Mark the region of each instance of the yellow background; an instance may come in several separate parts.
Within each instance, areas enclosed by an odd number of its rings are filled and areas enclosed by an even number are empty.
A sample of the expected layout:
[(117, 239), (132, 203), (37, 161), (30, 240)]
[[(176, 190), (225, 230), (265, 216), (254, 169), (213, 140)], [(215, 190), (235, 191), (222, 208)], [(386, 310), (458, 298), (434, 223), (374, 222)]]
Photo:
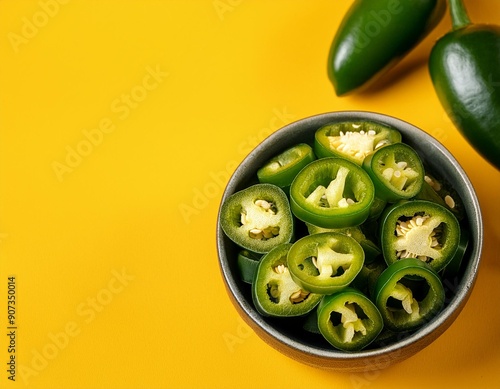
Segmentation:
[[(351, 1), (229, 0), (126, 1), (96, 0), (37, 1), (0, 0), (0, 287), (2, 335), (7, 329), (7, 275), (16, 276), (17, 382), (7, 380), (8, 336), (0, 337), (0, 388), (361, 388), (500, 388), (500, 330), (500, 287), (500, 213), (498, 203), (500, 174), (474, 152), (447, 118), (436, 97), (425, 65), (432, 43), (450, 28), (449, 17), (378, 86), (367, 92), (343, 98), (336, 97), (325, 73), (329, 44)], [(383, 372), (357, 375), (326, 372), (293, 361), (266, 345), (241, 321), (226, 294), (219, 271), (215, 246), (215, 221), (223, 188), (233, 169), (263, 137), (292, 121), (315, 114), (346, 109), (374, 111), (392, 115), (414, 124), (436, 137), (456, 156), (474, 184), (484, 213), (485, 247), (478, 281), (468, 305), (449, 330), (421, 353)], [(488, 0), (465, 1), (473, 21), (500, 23), (500, 2)]]

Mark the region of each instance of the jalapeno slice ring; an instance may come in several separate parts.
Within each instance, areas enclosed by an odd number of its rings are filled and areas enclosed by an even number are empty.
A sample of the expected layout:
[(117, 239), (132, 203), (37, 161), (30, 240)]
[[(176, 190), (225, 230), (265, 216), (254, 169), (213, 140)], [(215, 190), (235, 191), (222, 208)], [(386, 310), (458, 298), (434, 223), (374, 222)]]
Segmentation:
[(415, 258), (405, 258), (387, 267), (378, 278), (375, 288), (374, 300), (383, 318), (386, 328), (398, 332), (416, 329), (433, 318), (443, 308), (445, 297), (445, 292), (440, 278), (430, 266)]
[(363, 267), (365, 254), (360, 244), (353, 238), (345, 234), (334, 232), (325, 232), (303, 237), (293, 244), (287, 256), (287, 264), (291, 275), (295, 282), (304, 289), (318, 294), (330, 294), (346, 288), (355, 278)]
[(252, 298), (255, 307), (260, 314), (265, 316), (280, 317), (286, 317), (301, 316), (308, 313), (317, 306), (322, 296), (303, 289), (293, 281), (287, 266), (287, 255), (292, 245), (291, 243), (286, 243), (278, 246), (262, 257), (257, 268), (252, 285)]
[(398, 143), (383, 147), (369, 154), (364, 160), (362, 165), (373, 181), (375, 188), (375, 196), (388, 202), (394, 202), (404, 199), (409, 199), (417, 195), (421, 190), (424, 180), (425, 173), (423, 165), (417, 152), (409, 146), (403, 143)]
[(289, 187), (295, 177), (300, 171), (304, 167), (311, 162), (316, 159), (312, 147), (305, 143), (301, 143), (288, 149), (276, 156), (272, 158), (263, 166), (257, 171), (257, 176), (260, 182), (273, 184), (283, 188)]
[(359, 226), (342, 228), (338, 229), (331, 229), (319, 227), (309, 223), (305, 223), (308, 231), (309, 235), (325, 232), (336, 232), (344, 234), (352, 237), (360, 244), (364, 251), (365, 255), (365, 264), (373, 261), (380, 256), (381, 252), (380, 248), (371, 240), (367, 238)]
[(340, 292), (326, 296), (322, 299), (318, 307), (318, 327), (320, 332), (329, 343), (336, 348), (345, 351), (358, 351), (368, 346), (379, 335), (383, 328), (383, 320), (381, 315), (376, 306), (367, 297), (357, 290), (353, 288), (348, 288)]
[(345, 121), (347, 122), (331, 123), (323, 126), (316, 131), (315, 136), (314, 150), (317, 158), (332, 157), (341, 157), (349, 160), (361, 166), (364, 159), (368, 154), (381, 147), (389, 144), (401, 142), (402, 137), (400, 132), (393, 128), (380, 123), (369, 121)]
[(280, 244), (290, 242), (294, 234), (293, 218), (287, 198), (283, 190), (273, 184), (255, 184), (228, 197), (221, 207), (221, 226), (225, 234), (234, 242), (242, 248), (261, 254), (266, 253)]
[(416, 258), (428, 264), (437, 272), (441, 270), (451, 261), (459, 245), (461, 232), (459, 222), (452, 213), (441, 205), (424, 200), (412, 200), (394, 204), (381, 216), (381, 246), (384, 257), (388, 265), (405, 258)]
[(361, 224), (368, 218), (374, 197), (374, 188), (373, 183), (367, 173), (359, 166), (345, 159), (332, 157), (319, 159), (309, 164), (301, 170), (292, 183), (290, 190), (290, 203), (293, 214), (300, 220), (325, 228), (340, 228), (357, 226)]

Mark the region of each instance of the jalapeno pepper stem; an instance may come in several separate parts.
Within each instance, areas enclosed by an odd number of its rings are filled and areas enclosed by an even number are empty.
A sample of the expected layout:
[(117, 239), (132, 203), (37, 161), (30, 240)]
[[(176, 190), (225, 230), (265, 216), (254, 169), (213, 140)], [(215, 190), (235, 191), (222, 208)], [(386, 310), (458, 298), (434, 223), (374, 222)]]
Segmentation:
[(457, 30), (465, 27), (471, 24), (471, 22), (466, 9), (464, 5), (462, 0), (448, 0), (450, 9), (451, 18), (452, 20), (453, 30)]

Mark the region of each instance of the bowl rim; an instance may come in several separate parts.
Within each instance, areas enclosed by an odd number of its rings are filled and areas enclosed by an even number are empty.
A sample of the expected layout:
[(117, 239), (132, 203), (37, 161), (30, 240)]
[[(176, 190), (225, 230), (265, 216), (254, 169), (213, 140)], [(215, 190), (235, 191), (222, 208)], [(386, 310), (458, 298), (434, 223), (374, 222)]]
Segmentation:
[(216, 237), (219, 266), (227, 292), (231, 294), (233, 304), (237, 304), (238, 310), (244, 312), (253, 324), (280, 343), (297, 351), (315, 357), (346, 361), (380, 356), (395, 353), (402, 349), (419, 342), (437, 332), (439, 337), (444, 331), (441, 327), (448, 322), (455, 319), (462, 309), (468, 299), (476, 281), (482, 253), (484, 235), (481, 210), (478, 198), (473, 186), (463, 168), (446, 147), (431, 135), (416, 126), (396, 117), (376, 112), (356, 110), (326, 112), (299, 119), (284, 126), (272, 133), (244, 157), (231, 176), (221, 198), (220, 205), (225, 201), (228, 196), (238, 190), (239, 177), (243, 175), (248, 166), (255, 162), (257, 156), (270, 145), (280, 141), (291, 133), (302, 132), (304, 127), (314, 127), (318, 128), (323, 124), (348, 120), (371, 120), (384, 123), (402, 131), (403, 138), (409, 134), (424, 138), (426, 143), (431, 143), (433, 152), (438, 154), (439, 158), (446, 160), (446, 167), (452, 167), (458, 175), (457, 181), (463, 184), (461, 197), (468, 210), (467, 214), (470, 228), (474, 233), (474, 243), (466, 269), (453, 297), (440, 313), (417, 331), (402, 339), (383, 347), (347, 353), (341, 350), (318, 348), (302, 343), (285, 335), (266, 322), (265, 320), (245, 298), (232, 274), (224, 254), (225, 237), (220, 225), (220, 206), (217, 215)]

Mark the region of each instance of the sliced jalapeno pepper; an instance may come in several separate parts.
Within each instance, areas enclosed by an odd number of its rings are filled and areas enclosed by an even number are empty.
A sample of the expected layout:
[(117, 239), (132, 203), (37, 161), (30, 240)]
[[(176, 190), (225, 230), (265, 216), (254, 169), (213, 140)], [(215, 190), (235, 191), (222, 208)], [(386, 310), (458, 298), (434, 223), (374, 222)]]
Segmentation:
[(445, 292), (439, 276), (430, 266), (415, 258), (406, 258), (388, 266), (381, 274), (376, 283), (374, 300), (383, 318), (385, 324), (388, 329), (394, 331), (405, 331), (416, 329), (433, 318), (443, 308), (445, 297)]
[(292, 280), (287, 265), (287, 254), (292, 244), (288, 243), (284, 243), (276, 247), (262, 257), (258, 266), (252, 286), (252, 296), (253, 302), (257, 311), (264, 316), (285, 317), (301, 316), (306, 314), (316, 307), (323, 296), (315, 294), (303, 289)]
[(307, 315), (303, 323), (302, 328), (306, 331), (310, 333), (322, 335), (318, 327), (318, 314), (317, 309), (314, 309)]
[(379, 335), (383, 328), (383, 322), (382, 317), (376, 306), (364, 295), (360, 292), (353, 288), (348, 288), (332, 295), (324, 296), (318, 307), (318, 327), (320, 332), (329, 343), (336, 348), (345, 351), (358, 351), (368, 346)]
[(338, 232), (352, 237), (360, 244), (363, 249), (365, 253), (365, 263), (371, 262), (381, 254), (381, 250), (373, 241), (367, 238), (359, 226), (353, 227), (349, 227), (338, 229), (329, 229), (316, 226), (309, 223), (305, 223), (309, 234), (312, 235), (317, 233), (328, 232)]
[(388, 265), (404, 258), (416, 258), (427, 263), (437, 272), (443, 269), (454, 256), (460, 241), (460, 227), (457, 219), (450, 211), (438, 204), (423, 200), (413, 200), (398, 203), (389, 208), (381, 217), (381, 241), (383, 255)]
[(444, 200), (436, 191), (433, 186), (433, 185), (430, 184), (431, 180), (427, 174), (425, 177), (424, 175), (424, 182), (422, 186), (421, 191), (414, 197), (415, 199), (431, 201), (432, 202), (437, 203), (443, 206), (447, 206)]
[(381, 199), (375, 196), (371, 206), (369, 215), (368, 220), (375, 220), (379, 218), (386, 206), (387, 205), (387, 201)]
[(456, 190), (447, 182), (428, 173), (424, 177), (424, 184), (421, 190), (414, 198), (432, 201), (444, 206), (452, 212), (460, 222), (465, 216), (464, 206)]
[(248, 250), (258, 253), (265, 253), (280, 244), (290, 242), (293, 236), (293, 219), (286, 194), (278, 187), (271, 184), (255, 184), (228, 197), (221, 207), (221, 226), (226, 235), (239, 246)]
[(391, 331), (385, 327), (382, 331), (378, 336), (373, 342), (371, 345), (373, 347), (382, 348), (404, 338), (406, 334), (403, 332), (399, 332)]
[(312, 162), (300, 171), (292, 183), (290, 190), (290, 203), (293, 214), (300, 220), (325, 228), (340, 228), (356, 226), (362, 224), (369, 215), (374, 196), (374, 186), (367, 173), (359, 166), (347, 160), (340, 158), (324, 158)]
[(388, 202), (395, 202), (402, 199), (409, 199), (417, 195), (420, 191), (424, 181), (425, 172), (419, 156), (415, 150), (408, 145), (403, 143), (398, 143), (383, 147), (366, 156), (363, 162), (363, 167), (367, 172), (371, 178), (375, 187), (375, 196)]
[(238, 254), (237, 261), (240, 278), (246, 283), (252, 284), (254, 276), (260, 260), (261, 256), (260, 254), (253, 253), (243, 248)]
[(469, 244), (470, 238), (470, 233), (465, 229), (461, 231), (461, 236), (459, 244), (456, 253), (446, 266), (442, 272), (443, 279), (445, 278), (456, 277), (459, 273), (463, 265), (463, 260)]
[(348, 159), (357, 164), (361, 165), (366, 155), (383, 146), (389, 144), (401, 142), (401, 134), (398, 130), (380, 123), (368, 121), (349, 122), (343, 122), (327, 124), (318, 129), (315, 133), (315, 138), (314, 151), (317, 157), (321, 158), (334, 156)]
[(300, 170), (309, 163), (316, 159), (312, 148), (308, 144), (302, 143), (288, 149), (271, 159), (262, 167), (256, 172), (260, 183), (270, 183), (283, 188), (290, 186), (293, 180)]
[(387, 267), (387, 265), (383, 259), (379, 257), (378, 259), (370, 263), (365, 263), (359, 274), (356, 277), (350, 285), (351, 286), (359, 290), (369, 297), (373, 297), (374, 292), (374, 288), (377, 280), (380, 275)]
[(353, 238), (344, 234), (335, 232), (326, 232), (306, 236), (294, 242), (287, 256), (287, 263), (292, 279), (305, 290), (321, 294), (330, 294), (346, 288), (354, 279), (360, 271), (364, 263), (364, 252), (360, 244)]

